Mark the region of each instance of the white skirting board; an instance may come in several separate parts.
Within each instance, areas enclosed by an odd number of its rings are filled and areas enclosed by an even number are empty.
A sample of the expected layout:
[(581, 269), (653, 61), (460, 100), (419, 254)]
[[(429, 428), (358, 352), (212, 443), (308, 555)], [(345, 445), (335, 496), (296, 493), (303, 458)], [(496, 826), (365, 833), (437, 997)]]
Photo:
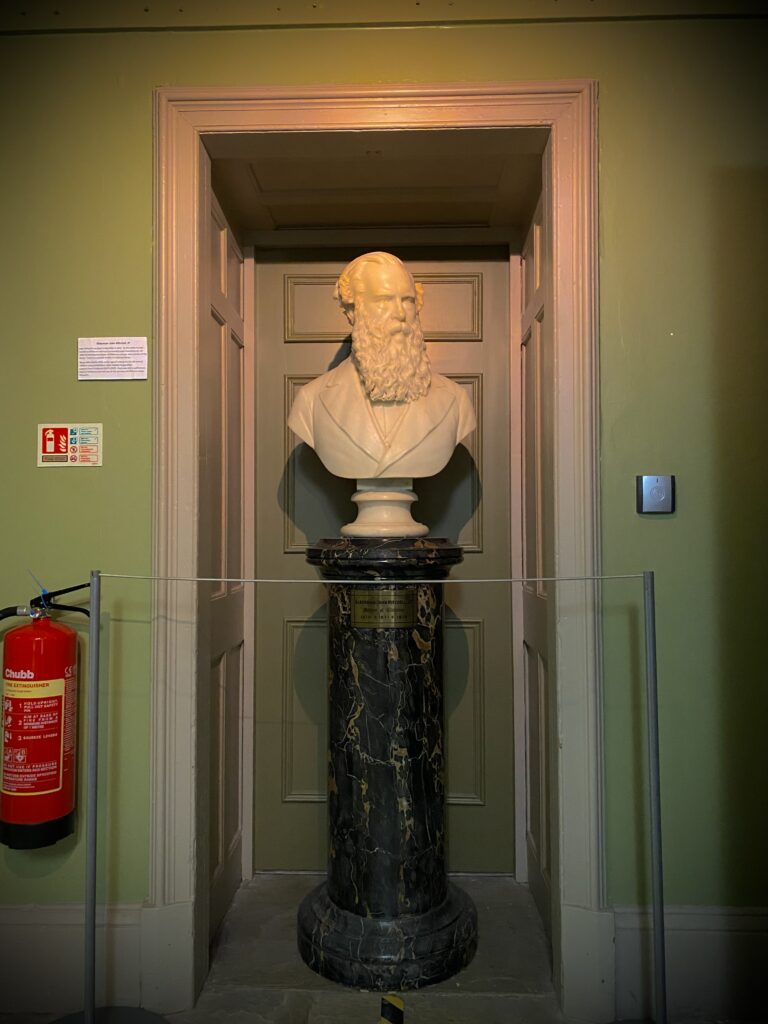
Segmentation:
[[(671, 1019), (757, 1020), (767, 1002), (762, 981), (768, 959), (768, 908), (668, 907), (666, 913), (668, 1011)], [(99, 913), (97, 935), (97, 1005), (130, 1005), (167, 1013), (190, 1007), (195, 1002), (189, 944), (178, 941), (180, 935), (192, 934), (191, 904), (175, 904), (159, 908), (119, 904)], [(83, 1008), (83, 906), (73, 905), (0, 907), (0, 1010), (4, 1012), (65, 1013)], [(652, 954), (649, 912), (635, 908), (615, 908), (615, 982), (616, 1020), (635, 1020), (652, 1016)]]
[(565, 1020), (593, 1024), (608, 1024), (614, 1020), (615, 1002), (614, 979), (614, 916), (610, 910), (595, 910), (565, 905), (561, 909), (561, 960), (558, 989)]
[[(768, 908), (715, 907), (667, 907), (665, 914), (668, 1014), (671, 1020), (709, 1019), (721, 1021), (763, 1020), (768, 999), (765, 993), (765, 966), (768, 961)], [(636, 908), (615, 908), (616, 971), (616, 1016), (618, 1020), (636, 1020), (653, 1017), (652, 986), (653, 962), (650, 913)]]
[[(191, 904), (174, 904), (159, 908), (130, 904), (98, 909), (97, 924), (96, 1005), (139, 1006), (159, 1012), (172, 1012), (192, 1007), (195, 998), (188, 945), (178, 938), (192, 933)], [(62, 1014), (83, 1009), (83, 932), (84, 910), (83, 904), (0, 906), (0, 1013), (47, 1013)]]
[[(83, 904), (0, 907), (0, 988), (3, 1012), (65, 1013), (83, 1009)], [(97, 1005), (136, 1005), (140, 994), (140, 906), (118, 905), (99, 913), (96, 938), (97, 958)]]

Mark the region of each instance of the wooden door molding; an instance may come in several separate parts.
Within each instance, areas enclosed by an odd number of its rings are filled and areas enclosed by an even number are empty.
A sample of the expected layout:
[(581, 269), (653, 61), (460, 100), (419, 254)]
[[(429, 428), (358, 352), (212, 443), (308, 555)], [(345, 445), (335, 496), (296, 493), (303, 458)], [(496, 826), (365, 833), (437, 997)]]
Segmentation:
[[(198, 476), (197, 352), (200, 303), (198, 280), (201, 195), (200, 157), (204, 136), (241, 132), (269, 132), (549, 126), (552, 134), (553, 218), (555, 279), (556, 567), (558, 575), (592, 575), (599, 572), (597, 221), (597, 86), (593, 81), (571, 81), (317, 89), (171, 88), (155, 92), (156, 340), (154, 374), (155, 451), (153, 572), (159, 576), (196, 576)], [(594, 1021), (613, 1020), (613, 915), (604, 908), (599, 676), (599, 625), (596, 593), (590, 591), (577, 613), (556, 614), (559, 763), (554, 798), (555, 867), (558, 890), (553, 925), (555, 976), (566, 1015)], [(204, 826), (204, 795), (198, 792), (196, 766), (202, 764), (198, 733), (196, 602), (194, 585), (156, 583), (154, 595), (153, 634), (151, 913), (156, 942), (166, 919), (175, 930), (180, 920), (194, 921), (208, 883), (196, 869), (196, 831)], [(143, 965), (148, 1005), (165, 1012), (190, 1006), (207, 970), (207, 936), (193, 928), (187, 943), (179, 930), (172, 935), (178, 964), (162, 963), (166, 978), (153, 980), (151, 963)]]

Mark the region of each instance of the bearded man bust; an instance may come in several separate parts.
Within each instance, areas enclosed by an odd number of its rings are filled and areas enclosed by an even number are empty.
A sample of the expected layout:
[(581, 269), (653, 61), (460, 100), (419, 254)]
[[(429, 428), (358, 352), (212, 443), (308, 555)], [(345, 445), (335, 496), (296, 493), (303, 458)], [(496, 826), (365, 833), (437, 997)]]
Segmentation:
[(335, 368), (305, 385), (296, 397), (287, 424), (299, 438), (314, 448), (326, 468), (336, 476), (357, 479), (359, 489), (375, 489), (374, 481), (395, 480), (410, 487), (411, 478), (433, 476), (447, 464), (455, 448), (476, 426), (475, 414), (466, 392), (456, 383), (431, 370), (419, 317), (424, 292), (397, 256), (374, 251), (354, 259), (340, 275), (334, 293), (352, 327), (352, 355)]

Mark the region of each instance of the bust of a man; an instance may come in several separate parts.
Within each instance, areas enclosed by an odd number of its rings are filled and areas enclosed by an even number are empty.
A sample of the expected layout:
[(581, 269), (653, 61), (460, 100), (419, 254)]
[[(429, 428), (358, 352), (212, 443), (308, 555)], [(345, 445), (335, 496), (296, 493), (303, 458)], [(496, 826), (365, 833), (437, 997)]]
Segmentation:
[(294, 401), (287, 424), (298, 437), (314, 448), (326, 468), (336, 476), (361, 480), (426, 477), (438, 473), (448, 462), (457, 444), (476, 427), (475, 415), (465, 391), (449, 378), (431, 371), (419, 318), (423, 293), (399, 258), (387, 253), (375, 252), (358, 257), (344, 269), (334, 292), (352, 327), (352, 356), (303, 387)]

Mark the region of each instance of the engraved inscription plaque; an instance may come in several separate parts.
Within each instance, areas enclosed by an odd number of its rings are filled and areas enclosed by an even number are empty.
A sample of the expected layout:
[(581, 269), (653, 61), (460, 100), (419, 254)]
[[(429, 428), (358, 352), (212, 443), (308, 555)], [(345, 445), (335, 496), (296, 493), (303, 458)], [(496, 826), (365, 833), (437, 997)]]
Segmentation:
[(416, 587), (378, 587), (374, 589), (355, 587), (352, 596), (352, 627), (373, 629), (402, 628), (414, 626), (417, 620), (416, 611)]

